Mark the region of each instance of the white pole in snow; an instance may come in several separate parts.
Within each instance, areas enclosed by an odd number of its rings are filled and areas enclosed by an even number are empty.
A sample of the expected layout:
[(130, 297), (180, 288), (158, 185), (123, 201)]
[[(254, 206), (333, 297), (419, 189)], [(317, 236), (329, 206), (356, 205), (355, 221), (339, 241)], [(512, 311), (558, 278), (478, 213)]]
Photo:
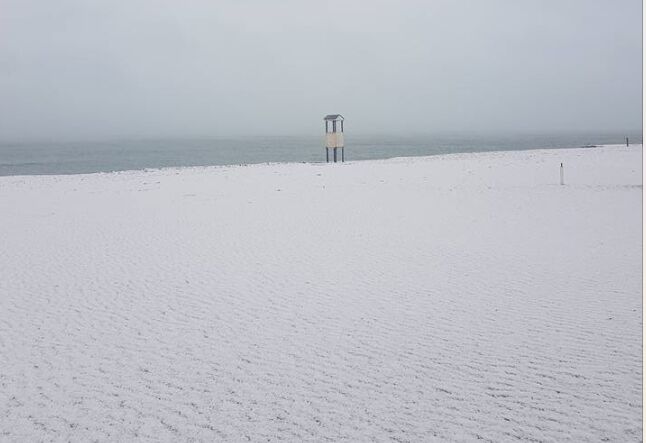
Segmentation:
[(564, 170), (563, 163), (561, 163), (560, 166), (560, 185), (564, 185)]

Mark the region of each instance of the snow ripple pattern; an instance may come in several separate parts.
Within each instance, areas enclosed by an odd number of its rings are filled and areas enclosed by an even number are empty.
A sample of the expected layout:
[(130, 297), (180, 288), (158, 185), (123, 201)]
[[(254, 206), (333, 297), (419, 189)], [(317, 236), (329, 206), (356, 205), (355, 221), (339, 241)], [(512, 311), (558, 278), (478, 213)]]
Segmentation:
[[(608, 146), (603, 148), (471, 154), (337, 164), (287, 164), (154, 170), (71, 176), (2, 177), (0, 185), (0, 441), (477, 441), (641, 441), (642, 425), (641, 147)], [(558, 186), (560, 161), (565, 163), (565, 186)]]

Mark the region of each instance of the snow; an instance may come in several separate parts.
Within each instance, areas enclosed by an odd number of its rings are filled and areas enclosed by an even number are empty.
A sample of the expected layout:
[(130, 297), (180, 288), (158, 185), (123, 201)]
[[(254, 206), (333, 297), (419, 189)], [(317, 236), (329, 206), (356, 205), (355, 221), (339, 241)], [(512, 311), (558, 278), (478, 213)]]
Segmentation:
[[(642, 432), (642, 146), (606, 146), (599, 148), (466, 154), (330, 164), (289, 164), (171, 169), (65, 176), (0, 177), (0, 441), (265, 440), (312, 441), (509, 441), (640, 441)], [(564, 162), (565, 186), (559, 186), (560, 162)]]

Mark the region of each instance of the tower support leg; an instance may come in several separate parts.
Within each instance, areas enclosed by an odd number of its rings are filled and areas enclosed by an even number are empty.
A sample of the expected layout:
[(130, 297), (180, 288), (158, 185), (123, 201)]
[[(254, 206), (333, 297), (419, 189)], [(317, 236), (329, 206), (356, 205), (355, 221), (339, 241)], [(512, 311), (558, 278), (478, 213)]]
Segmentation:
[(326, 163), (329, 163), (329, 149), (330, 148), (326, 147)]
[(344, 147), (342, 147), (341, 150), (342, 158), (342, 162), (344, 162)]
[(337, 160), (337, 149), (336, 146), (333, 150), (333, 155), (334, 161), (336, 164)]

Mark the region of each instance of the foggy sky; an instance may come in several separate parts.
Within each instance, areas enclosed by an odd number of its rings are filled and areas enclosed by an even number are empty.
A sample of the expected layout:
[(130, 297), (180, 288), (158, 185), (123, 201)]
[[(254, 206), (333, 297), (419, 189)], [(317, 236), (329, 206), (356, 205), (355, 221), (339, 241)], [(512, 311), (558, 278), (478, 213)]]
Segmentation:
[(319, 135), (325, 113), (343, 113), (347, 120), (346, 130), (358, 133), (426, 133), (453, 131), (610, 131), (641, 128), (642, 99), (641, 0), (427, 0), (423, 1), (293, 0), (173, 0), (0, 0), (0, 139), (196, 136), (248, 134)]

